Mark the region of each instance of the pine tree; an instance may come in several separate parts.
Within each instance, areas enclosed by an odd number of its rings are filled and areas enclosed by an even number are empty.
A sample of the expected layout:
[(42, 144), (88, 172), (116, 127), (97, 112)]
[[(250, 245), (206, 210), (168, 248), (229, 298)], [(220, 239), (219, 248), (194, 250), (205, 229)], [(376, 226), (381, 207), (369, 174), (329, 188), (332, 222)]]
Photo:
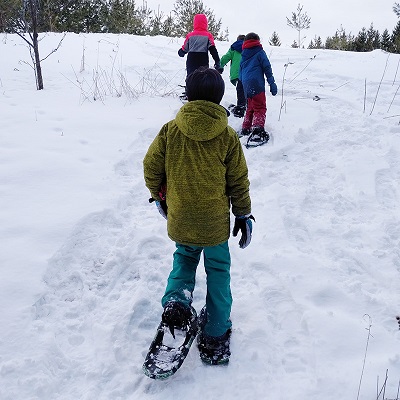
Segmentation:
[[(208, 29), (216, 39), (220, 40), (226, 36), (220, 33), (222, 23), (220, 18), (217, 21), (212, 10), (204, 6), (202, 0), (177, 0), (174, 5), (174, 10), (173, 10), (175, 25), (175, 32), (177, 36), (184, 37), (189, 32), (193, 30), (193, 19), (196, 14), (206, 14), (208, 21)], [(222, 40), (228, 40), (226, 38)]]
[(322, 49), (323, 47), (322, 41), (320, 36), (315, 36), (313, 41), (312, 39), (309, 44), (308, 49)]
[(269, 40), (269, 44), (272, 46), (281, 46), (281, 43), (278, 35), (275, 30)]
[(336, 30), (335, 34), (333, 37), (329, 37), (326, 39), (325, 48), (327, 49), (342, 50), (348, 50), (349, 48), (349, 40), (345, 30), (341, 25), (340, 29)]
[(299, 4), (298, 3), (297, 11), (292, 13), (292, 17), (291, 19), (287, 18), (287, 25), (297, 30), (298, 32), (298, 47), (301, 47), (301, 31), (304, 29), (309, 29), (310, 27), (311, 20), (308, 16), (306, 12), (303, 12), (303, 8), (304, 7)]
[(394, 2), (393, 9), (394, 13), (399, 17), (400, 17), (400, 4), (396, 2), (395, 4)]
[(392, 45), (391, 39), (389, 33), (387, 29), (385, 29), (382, 34), (381, 36), (380, 47), (383, 50), (389, 52), (391, 51)]
[(392, 46), (391, 48), (394, 53), (400, 53), (400, 21), (399, 21), (393, 31), (391, 37)]
[(378, 49), (380, 45), (380, 35), (378, 31), (374, 29), (373, 24), (372, 22), (368, 31), (367, 30), (367, 34), (366, 47), (367, 51), (371, 51), (375, 49)]
[(363, 27), (356, 37), (354, 43), (354, 50), (358, 52), (363, 52), (368, 51), (367, 43), (368, 35), (367, 31), (365, 27)]

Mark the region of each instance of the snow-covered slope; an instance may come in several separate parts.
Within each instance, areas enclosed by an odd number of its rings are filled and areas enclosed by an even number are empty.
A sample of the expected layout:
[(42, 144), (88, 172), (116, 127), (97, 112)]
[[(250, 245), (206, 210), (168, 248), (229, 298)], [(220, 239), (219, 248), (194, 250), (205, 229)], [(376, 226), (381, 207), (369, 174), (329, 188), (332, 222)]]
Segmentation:
[[(232, 358), (228, 367), (204, 367), (194, 345), (179, 373), (163, 383), (146, 378), (140, 368), (162, 312), (160, 301), (171, 266), (174, 244), (167, 238), (165, 222), (149, 202), (142, 175), (142, 158), (161, 125), (173, 118), (181, 104), (178, 98), (185, 77), (184, 60), (176, 55), (182, 40), (159, 37), (67, 34), (60, 49), (43, 62), (45, 91), (36, 92), (28, 50), (20, 38), (12, 35), (1, 35), (0, 56), (0, 299), (2, 306), (0, 322), (0, 399), (6, 399), (242, 399), (376, 399), (376, 387), (382, 386), (388, 369), (385, 398), (396, 398), (400, 372), (400, 334), (395, 316), (400, 313), (399, 286), (400, 264), (400, 101), (396, 95), (400, 80), (397, 72), (400, 56), (381, 52), (359, 53), (265, 47), (280, 91), (276, 97), (268, 96), (267, 126), (274, 138), (267, 146), (245, 150), (250, 173), (253, 210), (256, 220), (252, 244), (243, 251), (231, 237), (233, 310)], [(205, 275), (200, 264), (194, 302), (198, 311), (205, 302)], [(62, 35), (50, 34), (39, 43), (43, 57), (56, 46)], [(227, 68), (223, 74), (226, 84), (225, 107), (236, 99)], [(229, 49), (229, 43), (216, 43), (221, 56)], [(228, 117), (232, 127), (240, 128), (240, 119)]]

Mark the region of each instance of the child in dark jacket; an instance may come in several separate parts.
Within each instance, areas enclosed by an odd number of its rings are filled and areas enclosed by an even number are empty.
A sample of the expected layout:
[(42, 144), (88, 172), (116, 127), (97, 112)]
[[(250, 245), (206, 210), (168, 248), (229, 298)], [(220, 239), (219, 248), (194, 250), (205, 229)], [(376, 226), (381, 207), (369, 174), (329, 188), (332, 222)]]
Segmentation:
[(193, 30), (187, 34), (183, 45), (178, 51), (178, 56), (183, 57), (187, 54), (186, 68), (187, 76), (189, 76), (193, 71), (202, 66), (209, 67), (209, 58), (208, 53), (209, 51), (215, 63), (214, 67), (218, 72), (222, 73), (223, 69), (220, 64), (220, 60), (217, 49), (216, 49), (213, 36), (208, 30), (208, 21), (205, 14), (196, 14), (194, 17), (193, 26)]
[[(188, 76), (186, 82), (188, 101), (178, 112), (175, 119), (165, 124), (150, 146), (143, 161), (145, 182), (162, 216), (167, 219), (168, 236), (177, 244), (173, 259), (173, 266), (162, 301), (163, 310), (162, 321), (171, 331), (189, 326), (190, 321), (197, 320), (197, 313), (191, 305), (195, 286), (196, 270), (203, 252), (207, 283), (206, 305), (200, 313), (198, 343), (201, 358), (205, 363), (214, 364), (228, 363), (230, 354), (229, 343), (232, 324), (230, 318), (232, 299), (230, 287), (230, 254), (228, 244), (230, 233), (230, 207), (236, 217), (233, 232), (234, 237), (241, 231), (240, 247), (244, 248), (251, 242), (252, 218), (247, 164), (237, 133), (229, 126), (226, 110), (219, 105), (224, 93), (224, 81), (216, 69), (200, 68)], [(166, 195), (159, 195), (166, 182)]]
[(252, 134), (256, 140), (267, 140), (264, 126), (266, 118), (266, 106), (265, 83), (265, 76), (270, 87), (270, 91), (273, 97), (277, 94), (277, 86), (274, 79), (270, 62), (266, 54), (261, 45), (259, 36), (255, 33), (251, 32), (246, 35), (243, 45), (242, 55), (239, 78), (243, 84), (245, 95), (247, 99), (247, 108), (242, 127), (241, 135), (248, 135)]
[(230, 108), (234, 116), (241, 118), (243, 117), (246, 109), (246, 98), (244, 92), (242, 83), (239, 79), (239, 74), (241, 58), (242, 48), (245, 35), (239, 35), (236, 41), (231, 45), (229, 50), (225, 55), (221, 57), (221, 67), (224, 67), (230, 61), (230, 81), (236, 88), (237, 99), (237, 103), (235, 107)]

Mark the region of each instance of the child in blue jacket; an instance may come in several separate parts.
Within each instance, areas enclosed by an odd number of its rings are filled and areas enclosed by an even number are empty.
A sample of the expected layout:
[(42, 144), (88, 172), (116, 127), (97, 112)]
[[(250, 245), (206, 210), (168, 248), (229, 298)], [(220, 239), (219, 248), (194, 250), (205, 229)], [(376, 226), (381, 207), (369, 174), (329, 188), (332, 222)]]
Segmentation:
[(242, 126), (241, 135), (248, 135), (252, 134), (254, 140), (260, 140), (258, 141), (268, 140), (267, 134), (264, 127), (266, 118), (266, 113), (265, 76), (270, 87), (270, 91), (273, 97), (277, 94), (277, 89), (270, 62), (260, 42), (260, 38), (256, 33), (252, 32), (246, 35), (244, 40), (240, 68), (239, 78), (242, 82), (247, 102), (247, 107), (246, 112)]

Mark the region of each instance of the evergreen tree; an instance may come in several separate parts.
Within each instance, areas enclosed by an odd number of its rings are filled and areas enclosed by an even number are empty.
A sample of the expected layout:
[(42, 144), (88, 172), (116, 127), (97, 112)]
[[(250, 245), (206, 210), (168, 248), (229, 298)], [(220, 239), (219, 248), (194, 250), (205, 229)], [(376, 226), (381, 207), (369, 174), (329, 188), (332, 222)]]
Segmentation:
[(302, 46), (301, 45), (301, 31), (304, 29), (309, 29), (310, 27), (311, 20), (308, 16), (306, 12), (303, 12), (303, 8), (304, 7), (299, 4), (298, 3), (297, 11), (292, 13), (292, 17), (291, 19), (287, 18), (287, 25), (297, 30), (298, 32), (298, 47)]
[(373, 24), (372, 22), (369, 29), (367, 32), (366, 47), (367, 51), (371, 51), (375, 49), (378, 49), (380, 45), (380, 35), (378, 31), (374, 29)]
[(107, 11), (104, 23), (105, 23), (104, 31), (111, 33), (131, 33), (133, 29), (133, 23), (136, 10), (134, 1), (130, 0), (110, 0), (107, 6)]
[(170, 13), (170, 15), (166, 17), (166, 18), (162, 23), (161, 30), (161, 34), (165, 36), (170, 37), (175, 36), (175, 28), (174, 21), (171, 15)]
[(383, 50), (389, 52), (391, 51), (392, 45), (391, 39), (389, 33), (387, 29), (385, 29), (382, 34), (381, 36), (380, 47)]
[(269, 44), (272, 46), (281, 46), (281, 43), (278, 35), (275, 30), (269, 40)]
[(298, 48), (299, 47), (296, 41), (294, 40), (291, 46), (293, 48)]
[(344, 28), (341, 25), (340, 29), (336, 30), (335, 34), (333, 37), (329, 37), (326, 39), (325, 48), (328, 49), (340, 50), (344, 51), (345, 50), (349, 50), (349, 39)]
[(396, 2), (395, 4), (394, 2), (393, 9), (394, 13), (399, 17), (400, 17), (400, 4)]
[(20, 13), (21, 7), (21, 2), (17, 0), (0, 0), (0, 32), (11, 32), (11, 21), (16, 19)]
[(221, 24), (221, 19), (217, 20), (216, 19), (212, 10), (204, 6), (202, 0), (177, 0), (174, 5), (173, 13), (175, 17), (175, 32), (177, 36), (185, 37), (187, 33), (193, 30), (193, 19), (196, 14), (206, 14), (208, 21), (208, 29), (216, 39), (223, 40), (227, 40), (226, 35), (220, 33), (222, 22)]
[(308, 49), (322, 49), (323, 47), (322, 41), (320, 36), (315, 36), (313, 41), (312, 39), (309, 44)]
[(365, 27), (364, 26), (355, 38), (354, 43), (354, 50), (358, 52), (361, 52), (368, 51), (367, 43), (368, 35), (367, 31)]
[(393, 31), (391, 36), (391, 40), (392, 44), (391, 48), (394, 53), (400, 53), (400, 21), (399, 21)]

